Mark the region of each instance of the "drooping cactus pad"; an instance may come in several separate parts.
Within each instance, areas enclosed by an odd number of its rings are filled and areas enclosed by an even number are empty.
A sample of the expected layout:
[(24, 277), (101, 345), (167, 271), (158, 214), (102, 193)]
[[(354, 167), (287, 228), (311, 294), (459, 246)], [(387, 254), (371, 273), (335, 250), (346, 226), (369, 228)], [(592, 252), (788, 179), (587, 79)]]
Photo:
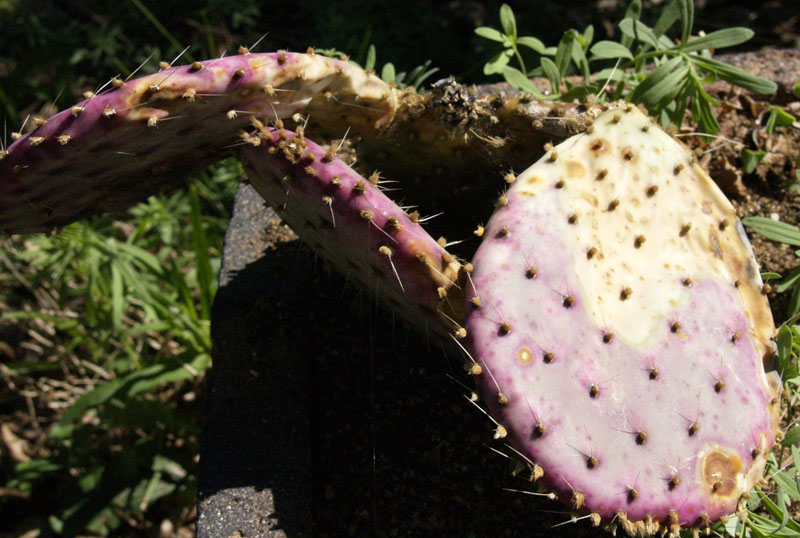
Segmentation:
[(478, 382), (492, 414), (506, 430), (512, 443), (543, 473), (546, 485), (574, 507), (634, 533), (651, 534), (662, 528), (696, 527), (735, 511), (739, 498), (759, 480), (776, 435), (778, 402), (774, 376), (765, 374), (764, 361), (770, 354), (774, 326), (754, 257), (733, 208), (687, 150), (633, 106), (603, 111), (587, 131), (551, 149), (541, 160), (516, 178), (485, 230), (484, 239), (474, 259), (473, 288), (467, 288), (467, 328), (474, 358), (483, 369)]
[(113, 80), (108, 89), (48, 119), (36, 121), (36, 129), (15, 141), (6, 151), (0, 152), (0, 233), (25, 233), (49, 230), (90, 214), (121, 210), (155, 192), (170, 189), (183, 181), (186, 176), (223, 157), (231, 144), (236, 143), (239, 129), (249, 124), (251, 117), (267, 118), (286, 117), (309, 107), (317, 123), (334, 125), (342, 132), (371, 132), (390, 120), (396, 107), (393, 90), (380, 79), (348, 63), (314, 54), (278, 52), (263, 54), (245, 54), (163, 69), (159, 72), (130, 81)]
[(282, 128), (270, 129), (260, 125), (256, 134), (244, 135), (249, 144), (239, 152), (252, 185), (315, 252), (331, 263), (344, 274), (351, 274), (371, 290), (378, 291), (395, 311), (415, 325), (442, 333), (454, 330), (454, 320), (462, 318), (461, 300), (449, 301), (449, 291), (458, 289), (460, 264), (421, 227), (416, 213), (409, 215), (381, 191), (379, 173), (365, 179), (332, 154), (305, 137)]

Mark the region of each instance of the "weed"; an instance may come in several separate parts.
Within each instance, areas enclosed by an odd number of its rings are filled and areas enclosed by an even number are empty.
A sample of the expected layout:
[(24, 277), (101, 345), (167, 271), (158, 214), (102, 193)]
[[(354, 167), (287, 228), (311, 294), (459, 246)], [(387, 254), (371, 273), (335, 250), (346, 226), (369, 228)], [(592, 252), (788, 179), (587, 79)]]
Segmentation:
[[(6, 310), (1, 319), (49, 336), (36, 351), (37, 360), (21, 357), (0, 367), (0, 380), (13, 393), (23, 387), (49, 387), (51, 408), (38, 409), (36, 427), (47, 432), (40, 459), (19, 462), (3, 487), (40, 499), (49, 499), (51, 528), (57, 533), (70, 536), (87, 532), (105, 535), (124, 523), (134, 526), (144, 525), (145, 514), (168, 513), (168, 506), (193, 506), (196, 493), (195, 467), (200, 427), (191, 410), (202, 391), (202, 379), (211, 362), (210, 315), (220, 260), (220, 249), (232, 197), (232, 184), (242, 174), (238, 163), (231, 159), (216, 166), (190, 187), (188, 198), (184, 193), (156, 196), (130, 209), (130, 222), (124, 223), (105, 217), (71, 225), (52, 237), (41, 234), (3, 244), (3, 258), (19, 280), (0, 283), (0, 288), (18, 308)], [(33, 291), (36, 299), (52, 307), (44, 312), (19, 288)]]
[[(380, 74), (381, 79), (388, 83), (393, 84), (400, 89), (412, 87), (418, 91), (422, 91), (424, 82), (440, 69), (435, 67), (431, 69), (431, 61), (429, 60), (422, 64), (417, 66), (409, 72), (404, 71), (397, 73), (393, 63), (387, 63), (383, 65)], [(375, 71), (377, 54), (376, 49), (374, 45), (369, 45), (363, 66), (343, 52), (334, 48), (326, 49), (317, 49), (315, 52), (328, 56), (344, 60), (368, 71)]]
[[(503, 49), (484, 65), (484, 74), (502, 74), (508, 83), (539, 98), (569, 101), (593, 96), (599, 100), (623, 98), (630, 102), (644, 104), (663, 126), (673, 123), (680, 127), (687, 107), (701, 132), (714, 133), (720, 129), (711, 107), (720, 105), (702, 86), (718, 78), (757, 93), (773, 93), (777, 88), (775, 83), (713, 59), (709, 51), (741, 44), (752, 38), (753, 32), (746, 28), (728, 28), (695, 38), (691, 37), (694, 15), (693, 0), (673, 0), (666, 5), (653, 28), (640, 21), (642, 8), (641, 0), (633, 0), (618, 25), (621, 35), (620, 42), (604, 40), (593, 43), (594, 28), (590, 25), (581, 32), (574, 29), (566, 31), (556, 47), (547, 47), (536, 37), (519, 36), (513, 11), (505, 3), (500, 10), (502, 31), (488, 27), (476, 28), (475, 33), (482, 37), (502, 44)], [(533, 85), (529, 77), (544, 76), (549, 80), (551, 88), (547, 96)], [(539, 66), (531, 70), (527, 69), (520, 47), (532, 50)], [(676, 43), (665, 34), (680, 19), (680, 38)], [(573, 73), (583, 78), (583, 84), (574, 84), (566, 77)], [(516, 58), (519, 68), (509, 65), (511, 58)]]

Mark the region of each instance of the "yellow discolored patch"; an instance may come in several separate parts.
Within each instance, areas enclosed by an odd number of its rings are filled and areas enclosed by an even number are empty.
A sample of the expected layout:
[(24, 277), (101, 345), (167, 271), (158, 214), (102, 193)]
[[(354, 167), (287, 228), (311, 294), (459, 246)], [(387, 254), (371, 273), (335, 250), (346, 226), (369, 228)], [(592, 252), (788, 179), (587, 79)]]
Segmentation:
[(529, 364), (533, 360), (533, 356), (530, 350), (526, 347), (523, 347), (518, 350), (517, 355), (517, 359), (523, 364)]
[(536, 185), (542, 183), (543, 183), (544, 180), (540, 177), (535, 175), (531, 175), (531, 176), (525, 179), (525, 182), (530, 185)]
[(723, 497), (738, 496), (738, 477), (742, 470), (742, 463), (740, 458), (737, 454), (724, 451), (720, 448), (712, 448), (704, 457), (702, 461), (702, 477), (706, 486), (712, 494), (717, 497)]
[(577, 161), (568, 161), (566, 165), (566, 169), (568, 177), (575, 178), (581, 178), (585, 176), (586, 170), (583, 164)]

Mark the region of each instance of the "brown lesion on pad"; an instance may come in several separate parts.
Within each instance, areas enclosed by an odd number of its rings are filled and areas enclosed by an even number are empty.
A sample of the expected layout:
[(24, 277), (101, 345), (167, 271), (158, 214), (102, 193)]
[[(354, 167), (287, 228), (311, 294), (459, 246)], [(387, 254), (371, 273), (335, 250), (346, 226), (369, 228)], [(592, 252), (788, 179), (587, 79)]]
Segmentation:
[(611, 145), (608, 141), (602, 138), (595, 138), (590, 144), (590, 149), (595, 157), (605, 153), (609, 153)]
[(621, 153), (624, 160), (633, 162), (636, 156), (633, 150), (630, 146), (626, 146), (621, 149)]
[(716, 257), (720, 259), (724, 259), (720, 245), (719, 239), (716, 234), (712, 232), (709, 237), (709, 241), (711, 248), (711, 250)]
[(707, 487), (710, 493), (717, 497), (729, 497), (738, 496), (737, 477), (742, 472), (742, 464), (741, 459), (737, 454), (724, 451), (720, 448), (714, 448), (710, 449), (704, 457), (701, 465), (703, 482)]

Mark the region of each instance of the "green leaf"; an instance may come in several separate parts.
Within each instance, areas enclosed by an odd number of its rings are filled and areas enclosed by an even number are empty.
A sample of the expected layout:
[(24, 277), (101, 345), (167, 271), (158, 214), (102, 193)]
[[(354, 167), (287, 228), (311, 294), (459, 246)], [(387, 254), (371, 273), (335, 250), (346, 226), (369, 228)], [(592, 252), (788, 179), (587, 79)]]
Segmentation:
[(159, 275), (163, 269), (163, 265), (158, 258), (142, 248), (132, 244), (126, 243), (117, 243), (117, 248), (122, 252), (133, 258), (137, 261), (143, 264), (156, 275)]
[(782, 277), (779, 273), (771, 272), (762, 272), (761, 275), (762, 280), (767, 281), (777, 279)]
[(539, 90), (532, 83), (522, 72), (517, 69), (507, 65), (503, 71), (503, 75), (506, 81), (513, 87), (532, 94), (539, 99), (544, 99), (547, 97)]
[(593, 42), (594, 36), (594, 27), (590, 23), (584, 30), (582, 37), (583, 41), (581, 46), (585, 49)]
[[(19, 361), (21, 362), (6, 363), (2, 366), (13, 372), (20, 374), (27, 374), (31, 373), (58, 370), (62, 368), (59, 362), (31, 362)], [(16, 316), (17, 313), (6, 313), (0, 316), (0, 319), (12, 319), (25, 317), (34, 318), (34, 317), (38, 318), (37, 313), (29, 312), (23, 312), (21, 316)]]
[(700, 81), (693, 76), (693, 86), (691, 94), (691, 109), (693, 119), (698, 123), (698, 131), (711, 134), (719, 132), (721, 128), (711, 108), (712, 104), (718, 105), (718, 102), (705, 92)]
[[(789, 447), (800, 443), (800, 426), (796, 426), (786, 432), (782, 441), (781, 442), (782, 447)], [(794, 500), (800, 500), (799, 498)]]
[(766, 126), (766, 131), (769, 135), (774, 134), (775, 128), (779, 126), (791, 126), (796, 120), (795, 116), (773, 105), (770, 108), (770, 114)]
[(793, 88), (793, 92), (796, 97), (800, 98), (800, 82), (796, 83), (795, 83)]
[(691, 39), (686, 46), (681, 47), (682, 51), (687, 52), (721, 48), (734, 46), (745, 42), (751, 39), (755, 35), (753, 31), (747, 28), (739, 27), (735, 28), (731, 28), (715, 31), (702, 37)]
[(596, 73), (595, 77), (597, 82), (603, 82), (607, 80), (618, 81), (622, 80), (625, 76), (625, 72), (618, 67), (611, 67), (602, 70)]
[(768, 218), (760, 217), (747, 217), (741, 220), (745, 226), (771, 240), (784, 243), (795, 246), (800, 246), (800, 229), (795, 226)]
[(789, 318), (792, 318), (800, 312), (800, 286), (796, 286), (793, 290), (790, 299), (789, 303), (787, 307), (787, 314)]
[(659, 37), (665, 34), (668, 29), (680, 18), (680, 11), (678, 5), (678, 0), (671, 0), (667, 6), (662, 10), (656, 23), (653, 28), (654, 34)]
[(800, 283), (800, 266), (789, 273), (786, 277), (777, 287), (777, 292), (782, 293)]
[(538, 39), (534, 37), (525, 36), (517, 38), (517, 44), (527, 47), (533, 50), (539, 54), (545, 55), (547, 50), (543, 42)]
[(689, 67), (684, 65), (674, 71), (668, 74), (661, 80), (644, 92), (639, 96), (640, 100), (648, 107), (653, 107), (671, 100), (673, 96), (679, 93), (689, 74)]
[(509, 49), (505, 49), (497, 54), (484, 65), (483, 72), (486, 75), (501, 74), (507, 65), (510, 59), (513, 54), (513, 50)]
[(658, 37), (654, 34), (653, 30), (643, 23), (637, 20), (626, 18), (619, 23), (619, 27), (623, 35), (645, 43), (656, 50), (660, 50), (659, 41)]
[(681, 23), (681, 46), (682, 46), (688, 43), (693, 25), (694, 13), (694, 0), (678, 0), (678, 8), (680, 13)]
[(717, 74), (720, 78), (745, 89), (758, 93), (765, 94), (769, 94), (774, 93), (777, 89), (777, 84), (770, 80), (753, 75), (745, 71), (719, 61), (695, 55), (689, 55), (688, 58), (694, 63), (709, 71)]
[(589, 52), (595, 57), (592, 59), (609, 59), (624, 58), (633, 60), (633, 56), (630, 50), (619, 43), (611, 41), (605, 40), (594, 43)]
[(517, 33), (515, 17), (513, 11), (510, 6), (506, 4), (502, 4), (500, 11), (500, 19), (504, 32), (510, 37), (515, 38)]
[(556, 94), (560, 93), (561, 75), (557, 66), (553, 61), (546, 57), (541, 57), (540, 62), (546, 76), (550, 82), (552, 94)]
[(503, 42), (507, 39), (505, 35), (493, 28), (489, 27), (479, 27), (475, 28), (474, 32), (481, 37), (494, 41)]
[[(784, 472), (776, 472), (771, 475), (780, 489), (794, 501), (800, 501), (800, 491), (798, 491), (797, 484)], [(800, 426), (790, 429), (780, 444), (784, 447), (788, 447), (800, 442)], [(793, 434), (791, 438), (789, 438), (789, 434)]]
[(364, 64), (364, 70), (372, 70), (375, 68), (376, 58), (376, 50), (375, 46), (371, 44), (368, 50), (366, 60)]
[(681, 64), (682, 59), (679, 57), (674, 57), (660, 65), (643, 80), (639, 83), (630, 95), (629, 100), (635, 103), (642, 101), (642, 94), (648, 91), (654, 86), (659, 83), (674, 70), (677, 66)]
[(628, 18), (636, 20), (640, 18), (642, 10), (642, 4), (641, 0), (632, 0), (626, 9), (625, 18)]
[(559, 42), (554, 61), (561, 75), (565, 75), (569, 67), (572, 45), (573, 35), (569, 32), (565, 32)]
[(165, 383), (176, 382), (191, 378), (196, 374), (205, 371), (210, 365), (210, 358), (206, 355), (199, 355), (190, 362), (168, 361), (134, 371), (127, 375), (116, 379), (98, 387), (78, 398), (64, 413), (58, 423), (63, 426), (79, 419), (88, 411), (106, 402), (119, 393), (123, 394), (129, 397), (149, 390)]
[(162, 455), (155, 455), (153, 459), (152, 470), (155, 472), (160, 472), (168, 474), (173, 480), (178, 481), (184, 479), (187, 475), (187, 471), (177, 462)]
[[(424, 82), (427, 79), (432, 75), (439, 71), (439, 67), (434, 67), (427, 70), (418, 76), (411, 79), (412, 83), (408, 85), (412, 86), (418, 90), (421, 90)], [(423, 65), (426, 67), (430, 64), (430, 60)]]
[(124, 291), (124, 287), (122, 277), (118, 267), (120, 261), (116, 261), (111, 264), (112, 287), (112, 322), (115, 330), (120, 330), (122, 326), (122, 318), (126, 304), (125, 304), (123, 295)]
[(14, 476), (7, 485), (12, 488), (18, 488), (24, 491), (28, 492), (32, 486), (32, 482), (39, 480), (41, 478), (61, 470), (63, 466), (48, 459), (35, 459), (30, 461), (17, 463), (14, 468)]
[(741, 151), (741, 158), (743, 165), (743, 171), (748, 174), (753, 173), (761, 161), (765, 157), (767, 152), (762, 150), (751, 150), (746, 148)]
[(573, 34), (572, 45), (570, 53), (571, 58), (574, 63), (580, 70), (586, 84), (590, 80), (591, 74), (590, 70), (583, 46), (581, 44), (583, 37), (578, 34)]
[(779, 370), (783, 379), (793, 377), (794, 372), (792, 366), (792, 348), (794, 335), (792, 330), (789, 326), (785, 325), (780, 328), (776, 340), (777, 354)]
[(208, 243), (203, 225), (200, 204), (196, 189), (192, 186), (189, 190), (191, 225), (192, 235), (198, 284), (200, 291), (201, 319), (210, 319), (211, 306), (216, 288), (209, 253)]
[(391, 63), (386, 63), (383, 67), (381, 73), (381, 78), (383, 81), (388, 83), (395, 82), (396, 78), (395, 66)]

